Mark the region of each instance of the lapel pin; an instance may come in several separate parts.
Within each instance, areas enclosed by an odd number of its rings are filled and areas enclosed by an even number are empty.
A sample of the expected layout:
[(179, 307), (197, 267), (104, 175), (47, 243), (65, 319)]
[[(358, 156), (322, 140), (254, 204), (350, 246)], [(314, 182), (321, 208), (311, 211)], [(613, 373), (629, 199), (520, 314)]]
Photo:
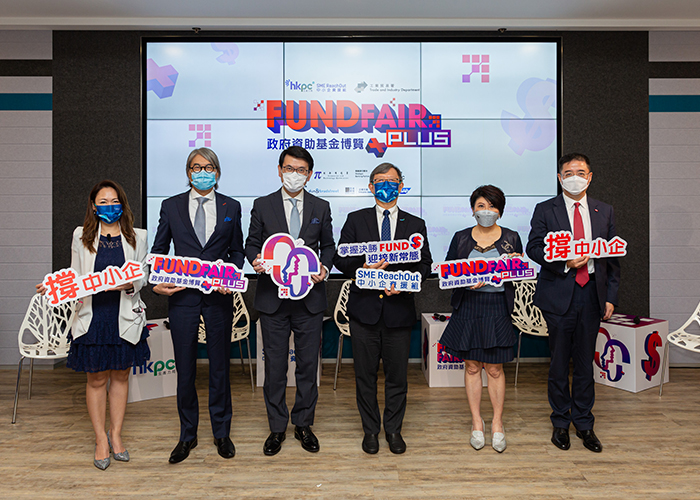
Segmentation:
[(598, 212), (598, 209), (596, 208), (593, 209), (595, 210), (593, 211)]

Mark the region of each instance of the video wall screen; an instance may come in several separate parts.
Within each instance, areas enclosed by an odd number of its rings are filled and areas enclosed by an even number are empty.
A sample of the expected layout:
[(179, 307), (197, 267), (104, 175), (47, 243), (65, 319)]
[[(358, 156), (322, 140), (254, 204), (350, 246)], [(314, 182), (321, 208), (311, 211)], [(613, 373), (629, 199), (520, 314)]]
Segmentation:
[(390, 162), (402, 169), (404, 184), (398, 207), (425, 219), (434, 260), (444, 259), (453, 233), (474, 224), (468, 197), (478, 185), (493, 184), (504, 190), (508, 200), (501, 224), (519, 232), (525, 245), (535, 204), (557, 193), (556, 164), (559, 152), (559, 46), (556, 40), (511, 39), (507, 41), (421, 42), (239, 42), (228, 39), (197, 41), (170, 38), (144, 41), (144, 80), (146, 215), (150, 243), (154, 239), (162, 200), (188, 189), (184, 163), (192, 148), (209, 147), (218, 154), (223, 168), (218, 190), (242, 202), (245, 238), (253, 200), (282, 187), (276, 169), (280, 152), (291, 144), (308, 148), (315, 160), (314, 172), (306, 190), (330, 201), (336, 241), (348, 213), (374, 204), (368, 185), (370, 171), (380, 163)]

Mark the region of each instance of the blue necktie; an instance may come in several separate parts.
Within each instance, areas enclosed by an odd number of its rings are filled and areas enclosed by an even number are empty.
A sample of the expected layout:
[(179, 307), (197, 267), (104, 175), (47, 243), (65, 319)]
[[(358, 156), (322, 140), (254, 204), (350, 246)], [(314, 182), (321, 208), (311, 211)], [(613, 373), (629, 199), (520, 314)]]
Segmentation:
[(293, 207), (291, 211), (290, 218), (290, 222), (289, 227), (292, 238), (296, 240), (299, 236), (300, 228), (300, 215), (298, 210), (297, 205), (298, 200), (294, 198), (290, 198), (290, 202), (292, 203)]
[(194, 229), (197, 237), (203, 248), (206, 241), (206, 219), (205, 212), (203, 207), (203, 203), (209, 200), (205, 197), (198, 197), (197, 200), (199, 203), (195, 213), (194, 224)]
[(384, 216), (382, 224), (381, 235), (381, 241), (387, 241), (391, 240), (391, 227), (389, 218), (390, 210), (384, 210), (383, 215)]

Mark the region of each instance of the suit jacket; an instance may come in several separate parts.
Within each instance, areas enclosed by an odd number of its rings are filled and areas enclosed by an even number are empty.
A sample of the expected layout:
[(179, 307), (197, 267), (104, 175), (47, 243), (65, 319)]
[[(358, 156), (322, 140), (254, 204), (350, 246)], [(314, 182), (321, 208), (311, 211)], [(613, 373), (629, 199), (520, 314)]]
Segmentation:
[[(133, 282), (134, 292), (130, 295), (123, 290), (120, 295), (119, 318), (119, 334), (121, 338), (133, 344), (139, 343), (142, 331), (146, 323), (146, 306), (140, 297), (139, 291), (147, 281), (147, 275), (144, 278)], [(75, 229), (71, 246), (71, 268), (75, 269), (79, 275), (85, 275), (94, 271), (96, 253), (92, 253), (86, 248), (81, 240), (83, 233), (83, 227), (81, 226)], [(74, 320), (71, 333), (74, 339), (87, 333), (92, 319), (92, 296), (87, 296), (80, 300)], [(122, 239), (125, 260), (133, 260), (145, 263), (147, 251), (147, 230), (135, 228), (136, 248), (131, 247), (126, 241), (126, 239)], [(100, 233), (98, 230), (93, 247), (98, 248)]]
[[(387, 327), (393, 328), (413, 326), (417, 318), (413, 293), (403, 292), (396, 295), (387, 296), (382, 290), (359, 289), (353, 281), (350, 290), (347, 312), (350, 318), (374, 326), (382, 316)], [(421, 273), (424, 282), (430, 274), (432, 261), (427, 236), (426, 226), (424, 220), (399, 209), (394, 239), (406, 239), (416, 232), (424, 236), (424, 244), (421, 250), (421, 260), (416, 263), (392, 264), (387, 267), (388, 271), (404, 270)], [(342, 229), (339, 243), (355, 243), (379, 241), (380, 237), (375, 206), (350, 213)], [(334, 264), (343, 274), (354, 281), (356, 270), (362, 267), (366, 260), (366, 256), (352, 257), (342, 257), (336, 254), (334, 258)]]
[[(244, 254), (241, 221), (241, 207), (238, 201), (219, 193), (215, 193), (217, 216), (217, 221), (214, 231), (203, 247), (199, 241), (193, 228), (189, 212), (189, 199), (190, 195), (188, 191), (162, 201), (159, 223), (151, 253), (168, 254), (171, 241), (174, 242), (174, 254), (181, 257), (193, 257), (209, 261), (221, 260), (232, 263), (241, 269), (244, 263)], [(232, 305), (232, 295), (224, 295), (216, 292), (205, 294), (198, 290), (188, 288), (169, 296), (169, 306), (178, 305), (196, 306), (203, 300), (208, 304)]]
[[(545, 236), (551, 231), (572, 231), (564, 200), (562, 194), (537, 205), (532, 218), (527, 251), (529, 257), (542, 266), (534, 298), (534, 304), (544, 311), (562, 316), (568, 309), (572, 299), (575, 283), (576, 272), (572, 269), (565, 273), (565, 261), (546, 262), (544, 258)], [(594, 259), (595, 281), (601, 315), (604, 315), (606, 301), (617, 306), (620, 275), (620, 266), (617, 258)], [(606, 240), (613, 238), (616, 234), (613, 208), (609, 205), (589, 197), (587, 199), (591, 223), (592, 240), (600, 237)]]
[[(330, 207), (328, 202), (305, 191), (304, 195), (303, 214), (299, 236), (307, 246), (319, 254), (322, 265), (331, 270), (335, 248)], [(282, 193), (281, 189), (255, 200), (251, 212), (250, 226), (245, 246), (245, 254), (251, 265), (261, 251), (262, 246), (269, 236), (276, 233), (289, 233), (283, 203)], [(278, 287), (267, 274), (261, 274), (258, 278), (254, 307), (262, 313), (269, 314), (276, 312), (284, 299), (278, 298)], [(299, 301), (304, 304), (312, 315), (326, 310), (327, 304), (325, 281), (314, 284), (308, 295)]]
[[(476, 245), (476, 241), (471, 236), (473, 227), (470, 227), (456, 233), (453, 237), (445, 260), (450, 260), (467, 259)], [(522, 243), (518, 233), (507, 228), (501, 227), (502, 233), (500, 238), (494, 243), (497, 250), (500, 255), (514, 253), (523, 253)], [(507, 282), (503, 285), (509, 312), (512, 313), (514, 306), (514, 284), (511, 282)], [(451, 304), (454, 309), (458, 309), (461, 303), (461, 300), (466, 288), (458, 288), (453, 290), (451, 298)]]

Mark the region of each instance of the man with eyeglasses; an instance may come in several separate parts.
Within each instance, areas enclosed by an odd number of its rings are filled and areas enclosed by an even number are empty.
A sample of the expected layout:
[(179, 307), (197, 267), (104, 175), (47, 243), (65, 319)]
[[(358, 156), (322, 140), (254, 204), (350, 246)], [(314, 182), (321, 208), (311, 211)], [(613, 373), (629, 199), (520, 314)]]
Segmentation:
[[(610, 318), (617, 303), (620, 274), (618, 258), (598, 258), (580, 257), (564, 262), (547, 262), (544, 258), (545, 238), (549, 232), (570, 231), (575, 239), (593, 240), (599, 237), (609, 240), (616, 236), (614, 213), (610, 205), (587, 197), (587, 191), (593, 176), (588, 158), (584, 154), (574, 153), (563, 156), (559, 161), (558, 178), (563, 190), (562, 194), (537, 205), (531, 221), (531, 230), (526, 250), (529, 257), (542, 266), (540, 272), (533, 303), (542, 310), (548, 329), (551, 360), (548, 381), (548, 395), (552, 412), (550, 418), (553, 425), (552, 444), (563, 450), (570, 449), (569, 426), (573, 422), (576, 432), (586, 448), (594, 452), (602, 452), (602, 446), (593, 429), (594, 419), (592, 412), (595, 388), (593, 366), (596, 339), (601, 319), (606, 320)], [(573, 357), (573, 380), (569, 388), (569, 362)]]
[[(406, 408), (408, 386), (407, 373), (412, 328), (417, 320), (413, 293), (397, 291), (393, 284), (391, 289), (379, 290), (360, 289), (353, 283), (350, 288), (347, 310), (349, 318), (356, 380), (356, 398), (364, 432), (362, 450), (369, 454), (376, 454), (379, 449), (378, 435), (382, 426), (377, 397), (377, 375), (380, 361), (383, 361), (385, 380), (385, 401), (383, 419), (386, 440), (392, 453), (398, 454), (405, 453), (406, 445), (401, 434), (402, 424)], [(399, 209), (398, 198), (403, 186), (403, 177), (399, 168), (390, 163), (382, 163), (370, 173), (369, 188), (375, 198), (374, 206), (350, 213), (342, 229), (339, 243), (361, 243), (409, 238), (414, 233), (422, 233), (424, 241), (420, 263), (390, 264), (383, 260), (375, 264), (367, 265), (365, 257), (342, 257), (336, 254), (334, 264), (347, 277), (354, 280), (357, 268), (375, 268), (399, 271), (420, 272), (424, 281), (429, 276), (432, 262), (424, 220)]]
[[(264, 454), (270, 456), (278, 453), (285, 438), (290, 415), (285, 401), (287, 380), (289, 343), (290, 333), (294, 332), (296, 371), (296, 397), (290, 420), (295, 426), (294, 437), (300, 441), (303, 449), (310, 452), (318, 452), (320, 448), (318, 440), (312, 431), (318, 394), (317, 382), (318, 360), (322, 334), (323, 314), (327, 307), (325, 280), (331, 267), (335, 248), (329, 203), (305, 191), (304, 187), (313, 174), (314, 160), (307, 150), (297, 145), (284, 150), (279, 157), (278, 174), (282, 183), (281, 189), (254, 201), (245, 249), (246, 257), (259, 275), (256, 290), (254, 306), (259, 311), (265, 358), (265, 379), (263, 389), (271, 433), (263, 445)], [(288, 232), (295, 240), (300, 239), (319, 255), (323, 267), (320, 274), (311, 276), (314, 286), (302, 300), (279, 299), (277, 287), (260, 263), (262, 245), (271, 234)]]
[[(169, 320), (178, 378), (177, 403), (180, 420), (180, 438), (169, 459), (169, 463), (179, 463), (187, 458), (191, 450), (197, 446), (197, 434), (199, 407), (195, 385), (199, 323), (202, 316), (205, 325), (207, 340), (206, 345), (209, 364), (209, 410), (212, 429), (218, 453), (224, 458), (232, 458), (235, 454), (235, 448), (229, 436), (232, 412), (229, 372), (233, 305), (232, 294), (223, 288), (209, 294), (190, 288), (186, 288), (169, 283), (159, 283), (152, 289), (155, 293), (168, 296)], [(151, 252), (155, 254), (168, 254), (172, 241), (175, 255), (210, 261), (222, 260), (243, 268), (244, 256), (240, 202), (215, 191), (221, 175), (219, 159), (212, 149), (200, 148), (190, 152), (186, 164), (186, 172), (191, 190), (162, 201), (159, 223)]]

